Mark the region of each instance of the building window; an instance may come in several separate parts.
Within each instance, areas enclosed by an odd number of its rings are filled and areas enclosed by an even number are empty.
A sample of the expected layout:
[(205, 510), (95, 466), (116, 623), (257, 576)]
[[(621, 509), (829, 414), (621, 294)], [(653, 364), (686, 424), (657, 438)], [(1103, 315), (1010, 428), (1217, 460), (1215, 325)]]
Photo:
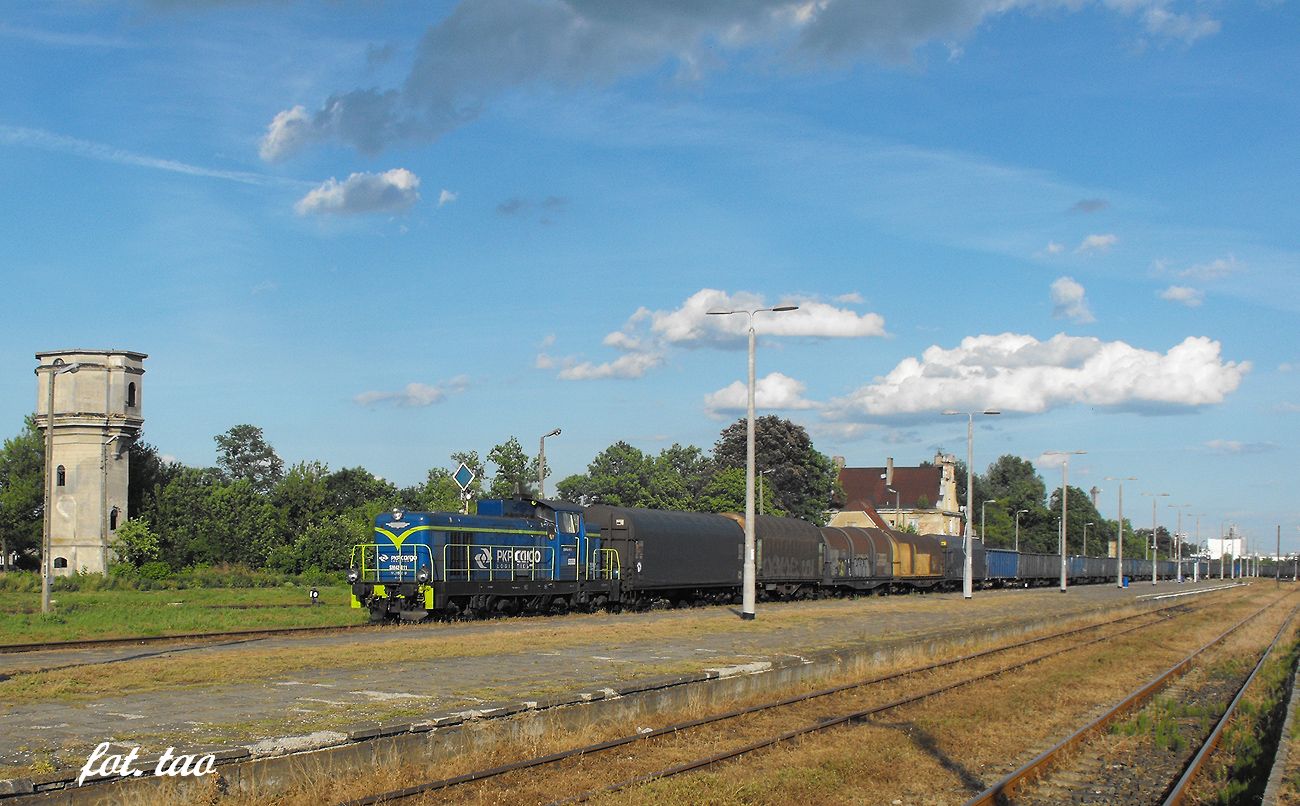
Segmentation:
[(110, 513), (109, 526), (110, 530), (116, 530), (118, 526), (118, 520), (120, 511), (118, 507), (113, 507)]
[(66, 485), (66, 471), (64, 465), (58, 465), (56, 472), (56, 486), (62, 487)]
[(68, 568), (68, 562), (66, 558), (62, 557), (54, 557), (53, 567), (57, 569)]
[(126, 406), (132, 408), (137, 406), (136, 387), (136, 383), (132, 382), (128, 384), (127, 393)]

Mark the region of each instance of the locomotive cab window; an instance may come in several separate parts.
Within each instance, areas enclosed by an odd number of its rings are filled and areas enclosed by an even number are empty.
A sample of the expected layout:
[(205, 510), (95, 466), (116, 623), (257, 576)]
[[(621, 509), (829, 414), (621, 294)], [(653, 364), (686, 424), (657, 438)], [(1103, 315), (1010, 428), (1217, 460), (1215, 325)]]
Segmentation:
[(565, 534), (577, 534), (579, 526), (579, 518), (578, 513), (572, 512), (556, 512), (557, 518), (558, 531)]

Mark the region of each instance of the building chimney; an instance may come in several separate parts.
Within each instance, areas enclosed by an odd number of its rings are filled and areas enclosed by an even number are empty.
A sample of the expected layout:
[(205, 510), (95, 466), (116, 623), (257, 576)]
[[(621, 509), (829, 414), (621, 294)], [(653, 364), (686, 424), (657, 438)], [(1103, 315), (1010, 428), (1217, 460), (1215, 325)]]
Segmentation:
[(893, 487), (894, 461), (892, 457), (887, 457), (885, 480), (886, 487)]

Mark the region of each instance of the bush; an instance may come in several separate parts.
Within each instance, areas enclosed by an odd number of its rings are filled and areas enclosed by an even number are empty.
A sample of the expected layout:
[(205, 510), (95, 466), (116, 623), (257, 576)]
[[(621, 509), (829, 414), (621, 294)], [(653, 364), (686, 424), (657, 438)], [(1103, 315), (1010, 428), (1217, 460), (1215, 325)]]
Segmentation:
[(143, 563), (140, 567), (138, 573), (142, 579), (159, 580), (167, 579), (172, 576), (172, 571), (166, 562), (155, 560)]

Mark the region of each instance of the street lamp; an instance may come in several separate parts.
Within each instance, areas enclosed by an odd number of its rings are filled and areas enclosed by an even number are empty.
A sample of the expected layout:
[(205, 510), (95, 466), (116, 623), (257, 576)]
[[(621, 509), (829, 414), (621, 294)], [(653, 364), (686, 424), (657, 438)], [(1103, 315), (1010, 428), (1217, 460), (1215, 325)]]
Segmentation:
[(1183, 536), (1181, 530), (1182, 509), (1192, 507), (1191, 503), (1182, 505), (1166, 505), (1169, 507), (1178, 510), (1176, 531), (1174, 536), (1175, 540), (1174, 555), (1176, 566), (1176, 583), (1183, 583), (1181, 547), (1183, 540)]
[(1142, 492), (1141, 495), (1146, 496), (1151, 496), (1153, 499), (1152, 503), (1153, 523), (1151, 542), (1151, 555), (1150, 559), (1152, 566), (1152, 585), (1157, 584), (1158, 550), (1157, 529), (1157, 511), (1156, 507), (1158, 497), (1168, 497), (1170, 493), (1156, 493)]
[(42, 613), (50, 613), (50, 602), (52, 534), (52, 517), (55, 475), (53, 467), (53, 438), (55, 387), (55, 377), (67, 373), (76, 373), (83, 365), (79, 362), (64, 364), (61, 359), (55, 359), (48, 372), (45, 447), (44, 463), (45, 467), (45, 503), (43, 509), (43, 530), (41, 560), (42, 576), (42, 586), (41, 597)]
[(765, 496), (764, 489), (763, 477), (774, 472), (775, 468), (771, 468), (761, 471), (758, 475), (758, 511), (759, 515), (763, 514)]
[(1074, 451), (1048, 451), (1043, 455), (1058, 455), (1062, 457), (1063, 476), (1062, 493), (1062, 511), (1060, 541), (1061, 568), (1060, 575), (1060, 591), (1064, 593), (1067, 589), (1067, 554), (1066, 537), (1068, 529), (1068, 463), (1070, 455), (1084, 455), (1086, 451), (1076, 450)]
[(973, 486), (973, 418), (974, 414), (993, 415), (1000, 415), (1000, 410), (990, 408), (979, 412), (961, 412), (953, 410), (946, 410), (941, 413), (946, 416), (952, 416), (965, 414), (968, 418), (968, 438), (967, 467), (968, 471), (966, 511), (965, 516), (964, 545), (963, 596), (966, 600), (972, 598), (973, 582), (972, 543), (971, 526)]
[(1088, 527), (1095, 524), (1092, 522), (1087, 522), (1084, 524), (1083, 537), (1083, 557), (1087, 558), (1087, 531)]
[(887, 492), (894, 494), (895, 498), (894, 519), (894, 528), (898, 530), (900, 521), (899, 512), (901, 507), (900, 502), (900, 492), (891, 487), (886, 487)]
[(1015, 551), (1019, 553), (1020, 514), (1026, 514), (1030, 511), (1026, 509), (1019, 509), (1015, 514), (1015, 518), (1016, 522), (1015, 527)]
[(538, 486), (538, 499), (545, 499), (544, 482), (546, 473), (545, 450), (545, 439), (549, 437), (557, 436), (561, 434), (561, 428), (556, 428), (541, 437), (539, 441)]
[(987, 548), (987, 538), (985, 526), (985, 516), (987, 503), (997, 503), (996, 499), (982, 501), (981, 508), (981, 523), (980, 538), (985, 541), (985, 544)]
[(1136, 477), (1105, 477), (1106, 480), (1115, 480), (1119, 481), (1118, 501), (1118, 517), (1117, 562), (1117, 587), (1123, 588), (1123, 508), (1123, 481), (1127, 481), (1136, 480)]
[(753, 321), (756, 314), (762, 312), (784, 312), (797, 310), (798, 306), (788, 305), (768, 308), (707, 311), (707, 315), (729, 315), (743, 313), (748, 317), (748, 353), (746, 475), (745, 550), (743, 567), (742, 620), (753, 620), (756, 616), (756, 542), (754, 525), (755, 513), (755, 333)]

